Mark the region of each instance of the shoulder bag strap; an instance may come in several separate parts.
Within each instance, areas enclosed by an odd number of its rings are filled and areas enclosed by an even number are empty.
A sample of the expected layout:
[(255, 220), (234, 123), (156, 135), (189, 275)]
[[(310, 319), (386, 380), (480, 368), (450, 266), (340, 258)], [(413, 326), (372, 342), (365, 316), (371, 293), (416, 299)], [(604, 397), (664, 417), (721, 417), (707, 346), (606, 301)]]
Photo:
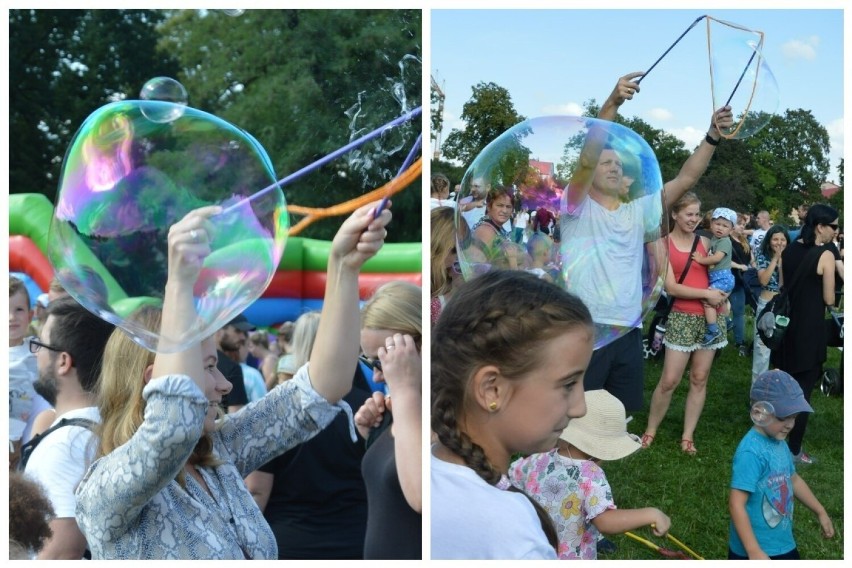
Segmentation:
[(691, 247), (687, 262), (683, 271), (678, 281), (679, 284), (682, 284), (691, 266), (693, 259), (693, 255), (696, 250), (701, 237), (699, 235), (695, 235), (695, 237)]

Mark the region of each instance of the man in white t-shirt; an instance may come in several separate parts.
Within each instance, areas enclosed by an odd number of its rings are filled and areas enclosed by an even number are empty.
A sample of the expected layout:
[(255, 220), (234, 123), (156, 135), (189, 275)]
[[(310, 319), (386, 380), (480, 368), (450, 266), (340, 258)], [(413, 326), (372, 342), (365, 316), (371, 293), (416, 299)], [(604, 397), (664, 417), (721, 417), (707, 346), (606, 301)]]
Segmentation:
[(757, 250), (760, 246), (769, 228), (771, 228), (771, 222), (768, 211), (762, 210), (756, 215), (756, 223), (759, 227), (753, 231), (750, 240), (750, 244), (751, 250)]
[[(580, 297), (589, 308), (599, 333), (613, 326), (630, 329), (608, 344), (596, 349), (584, 379), (585, 390), (606, 389), (620, 400), (628, 411), (642, 410), (644, 389), (642, 335), (642, 273), (645, 244), (659, 238), (664, 206), (666, 211), (696, 183), (707, 167), (721, 136), (715, 125), (725, 128), (733, 123), (731, 109), (726, 107), (715, 113), (706, 137), (684, 164), (676, 177), (664, 185), (665, 204), (656, 193), (625, 202), (622, 157), (614, 150), (606, 146), (603, 132), (590, 130), (577, 170), (564, 194), (560, 222), (563, 264), (567, 289)], [(639, 85), (632, 81), (645, 73), (635, 72), (620, 78), (615, 88), (601, 108), (598, 118), (611, 121), (616, 117), (618, 107), (639, 91)]]
[(485, 199), (490, 188), (490, 184), (486, 182), (482, 177), (471, 179), (470, 188), (471, 195), (467, 196), (459, 201), (459, 207), (465, 220), (467, 221), (469, 227), (472, 229), (475, 225), (485, 214)]
[[(64, 419), (82, 418), (97, 424), (99, 417), (95, 393), (101, 369), (101, 362), (106, 343), (114, 329), (113, 325), (98, 318), (68, 296), (49, 302), (47, 318), (35, 343), (38, 347), (37, 356), (39, 378), (35, 384), (35, 390), (54, 406), (56, 413), (55, 425)], [(52, 534), (38, 554), (38, 559), (82, 559), (86, 550), (87, 543), (77, 524), (75, 517), (76, 504), (75, 490), (93, 459), (95, 450), (93, 434), (85, 425), (71, 425), (57, 428), (42, 438), (32, 452), (26, 465), (25, 474), (42, 484), (57, 516), (49, 523)]]

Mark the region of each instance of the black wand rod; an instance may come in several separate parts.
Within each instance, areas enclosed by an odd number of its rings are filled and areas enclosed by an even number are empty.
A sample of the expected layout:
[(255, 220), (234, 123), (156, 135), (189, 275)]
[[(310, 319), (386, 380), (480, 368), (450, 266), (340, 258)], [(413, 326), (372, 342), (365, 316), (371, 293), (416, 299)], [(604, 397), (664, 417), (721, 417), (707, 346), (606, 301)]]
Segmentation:
[(643, 75), (636, 80), (636, 84), (639, 84), (650, 72), (677, 44), (681, 39), (703, 19), (707, 17), (707, 15), (702, 15), (695, 20), (656, 61), (652, 65)]
[(753, 51), (751, 56), (748, 62), (738, 80), (732, 92), (724, 106), (728, 106), (730, 103), (736, 91), (741, 83), (757, 52)]

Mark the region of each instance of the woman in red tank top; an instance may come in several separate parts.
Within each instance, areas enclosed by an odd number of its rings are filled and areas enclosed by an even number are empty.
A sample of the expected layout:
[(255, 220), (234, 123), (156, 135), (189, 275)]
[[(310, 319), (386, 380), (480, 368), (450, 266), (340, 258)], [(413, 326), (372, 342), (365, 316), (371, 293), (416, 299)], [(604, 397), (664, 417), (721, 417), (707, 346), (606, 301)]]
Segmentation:
[[(694, 232), (701, 222), (700, 202), (694, 193), (689, 192), (673, 204), (668, 239), (669, 262), (665, 283), (666, 292), (675, 299), (668, 321), (664, 344), (666, 348), (662, 376), (652, 396), (647, 428), (642, 438), (643, 448), (650, 446), (669, 407), (673, 393), (679, 384), (687, 365), (690, 365), (689, 390), (687, 395), (683, 430), (680, 442), (682, 451), (691, 455), (697, 453), (694, 443), (694, 432), (705, 402), (707, 381), (716, 350), (727, 345), (724, 317), (719, 319), (722, 336), (709, 345), (702, 345), (706, 324), (702, 302), (719, 305), (726, 300), (727, 295), (721, 291), (709, 288), (707, 269), (696, 262), (687, 263), (695, 236)], [(695, 255), (706, 256), (709, 249), (709, 239), (700, 236)], [(677, 282), (685, 268), (688, 272), (682, 284)]]

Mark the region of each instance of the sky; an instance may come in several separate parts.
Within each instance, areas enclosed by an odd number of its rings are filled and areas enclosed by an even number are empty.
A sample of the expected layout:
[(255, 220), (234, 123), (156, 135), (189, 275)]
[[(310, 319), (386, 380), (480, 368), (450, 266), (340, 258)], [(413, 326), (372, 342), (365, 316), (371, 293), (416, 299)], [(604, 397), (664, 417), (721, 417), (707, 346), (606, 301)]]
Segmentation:
[[(763, 10), (701, 9), (567, 9), (460, 10), (432, 9), (431, 17), (430, 73), (445, 93), (443, 141), (453, 128), (463, 128), (462, 107), (471, 97), (474, 84), (492, 82), (508, 90), (517, 112), (528, 118), (553, 114), (581, 115), (584, 102), (594, 98), (599, 105), (607, 98), (621, 75), (648, 69), (699, 16), (706, 15), (764, 33), (763, 55), (778, 85), (778, 113), (799, 108), (811, 111), (816, 120), (828, 130), (831, 145), (829, 181), (837, 181), (837, 167), (843, 152), (843, 77), (844, 11), (837, 9), (767, 9)], [(709, 127), (713, 106), (706, 25), (703, 19), (667, 54), (641, 82), (641, 92), (621, 107), (620, 113), (627, 117), (635, 116), (682, 139), (690, 149), (699, 143)]]

